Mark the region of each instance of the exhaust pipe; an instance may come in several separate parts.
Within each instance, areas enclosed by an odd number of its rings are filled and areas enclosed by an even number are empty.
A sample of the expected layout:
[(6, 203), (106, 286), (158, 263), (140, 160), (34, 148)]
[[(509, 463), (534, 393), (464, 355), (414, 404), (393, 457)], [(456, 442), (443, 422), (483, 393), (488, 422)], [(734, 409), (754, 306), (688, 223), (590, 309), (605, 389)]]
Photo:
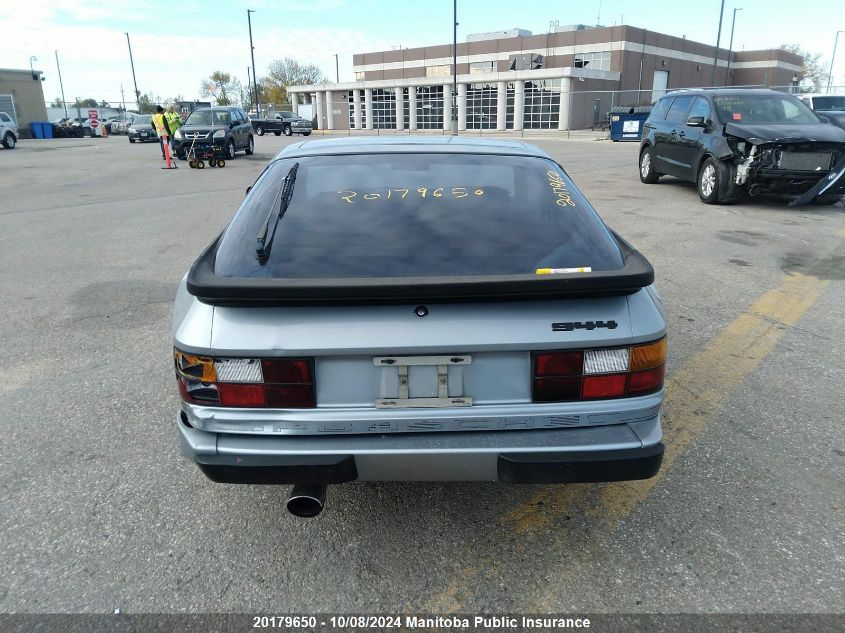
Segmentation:
[(315, 517), (320, 514), (324, 507), (326, 502), (326, 484), (298, 484), (293, 487), (286, 506), (288, 511), (295, 516), (306, 518), (310, 518)]

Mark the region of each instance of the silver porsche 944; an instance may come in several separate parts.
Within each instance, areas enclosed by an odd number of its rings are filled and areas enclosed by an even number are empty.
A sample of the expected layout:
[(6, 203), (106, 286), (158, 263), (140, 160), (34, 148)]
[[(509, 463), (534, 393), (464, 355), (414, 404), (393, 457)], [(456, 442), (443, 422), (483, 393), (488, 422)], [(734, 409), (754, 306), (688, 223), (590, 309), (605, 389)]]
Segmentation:
[(510, 483), (594, 482), (649, 478), (659, 470), (663, 452), (660, 420), (666, 351), (666, 320), (650, 263), (601, 219), (559, 164), (537, 147), (513, 141), (394, 137), (329, 140), (290, 145), (269, 162), (222, 233), (196, 260), (177, 291), (173, 324), (175, 374), (182, 405), (176, 417), (182, 452), (215, 482), (295, 485), (287, 508), (299, 516), (315, 516), (323, 508), (327, 485), (359, 480), (404, 481), (498, 481)]

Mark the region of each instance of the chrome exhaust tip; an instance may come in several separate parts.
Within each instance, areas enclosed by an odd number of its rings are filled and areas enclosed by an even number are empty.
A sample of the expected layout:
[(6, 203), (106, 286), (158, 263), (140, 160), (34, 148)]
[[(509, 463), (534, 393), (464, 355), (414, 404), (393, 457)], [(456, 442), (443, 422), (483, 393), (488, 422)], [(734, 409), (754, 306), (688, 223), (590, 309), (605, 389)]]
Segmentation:
[(286, 505), (288, 511), (293, 515), (304, 518), (310, 518), (315, 517), (321, 513), (326, 503), (326, 484), (298, 484), (293, 487)]

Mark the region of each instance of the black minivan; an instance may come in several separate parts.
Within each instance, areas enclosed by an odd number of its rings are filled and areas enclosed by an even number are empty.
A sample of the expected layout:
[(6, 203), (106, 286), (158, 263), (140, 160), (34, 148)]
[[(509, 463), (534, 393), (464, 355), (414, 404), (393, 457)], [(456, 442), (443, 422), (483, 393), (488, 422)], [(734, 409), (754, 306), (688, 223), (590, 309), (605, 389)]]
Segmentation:
[(243, 150), (246, 155), (252, 155), (254, 151), (253, 131), (250, 120), (241, 108), (229, 106), (220, 106), (208, 108), (199, 108), (190, 114), (182, 127), (178, 129), (174, 135), (174, 151), (179, 158), (184, 160), (192, 143), (203, 144), (212, 143), (222, 149), (226, 159), (233, 159), (238, 151)]
[(845, 190), (845, 131), (820, 119), (808, 106), (792, 95), (765, 89), (700, 89), (675, 91), (659, 98), (644, 126), (639, 156), (639, 172), (642, 183), (653, 184), (664, 174), (697, 183), (700, 199), (707, 204), (721, 204), (739, 201), (747, 195), (776, 194), (799, 196), (792, 204), (806, 204), (813, 201), (830, 205), (841, 198)]

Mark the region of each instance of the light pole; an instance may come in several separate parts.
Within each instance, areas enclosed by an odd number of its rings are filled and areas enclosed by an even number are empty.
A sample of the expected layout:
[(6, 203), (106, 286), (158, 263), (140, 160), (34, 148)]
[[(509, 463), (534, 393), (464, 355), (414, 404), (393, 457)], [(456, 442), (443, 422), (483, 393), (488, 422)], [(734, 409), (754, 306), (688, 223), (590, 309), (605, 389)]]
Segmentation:
[(339, 65), (338, 54), (335, 54), (336, 68), (336, 83), (340, 83), (339, 80)]
[(55, 55), (57, 67), (58, 75), (60, 83), (60, 87), (62, 98), (63, 107), (64, 107), (65, 118), (68, 118), (67, 102), (66, 101), (63, 86), (62, 78), (60, 68), (58, 55), (58, 51), (55, 49)]
[(254, 51), (253, 41), (251, 27), (251, 14), (256, 11), (248, 9), (247, 11), (248, 15), (248, 20), (250, 43), (250, 49), (252, 65), (252, 79), (256, 112), (257, 115), (260, 119), (260, 105), (258, 95), (258, 90), (256, 76), (255, 72)]
[(128, 32), (124, 33), (126, 35), (131, 65), (136, 99), (136, 105), (140, 113), (141, 108), (140, 103), (140, 93), (137, 86), (133, 57), (132, 53), (131, 44)]
[(711, 86), (715, 86), (717, 69), (718, 56), (720, 41), (724, 9), (725, 0), (721, 0), (721, 5), (717, 38), (716, 46), (714, 56), (713, 71), (712, 75)]
[(845, 32), (841, 30), (836, 32), (835, 40), (834, 45), (833, 52), (831, 60), (826, 92), (828, 93), (830, 92), (832, 76), (833, 68), (835, 61), (836, 52), (837, 48), (839, 34)]
[(35, 56), (31, 56), (29, 60), (30, 62), (31, 71), (31, 75), (33, 80), (37, 79), (37, 75), (34, 71), (33, 65), (33, 61), (37, 61), (37, 57)]
[(730, 40), (729, 44), (727, 65), (725, 79), (725, 86), (727, 86), (729, 82), (730, 76), (729, 74), (731, 61), (733, 38), (734, 38), (734, 32), (736, 15), (737, 11), (743, 10), (741, 8), (734, 8), (733, 11)]
[(458, 135), (457, 91), (457, 28), (458, 24), (457, 19), (457, 0), (453, 0), (453, 84), (451, 110), (451, 135)]

